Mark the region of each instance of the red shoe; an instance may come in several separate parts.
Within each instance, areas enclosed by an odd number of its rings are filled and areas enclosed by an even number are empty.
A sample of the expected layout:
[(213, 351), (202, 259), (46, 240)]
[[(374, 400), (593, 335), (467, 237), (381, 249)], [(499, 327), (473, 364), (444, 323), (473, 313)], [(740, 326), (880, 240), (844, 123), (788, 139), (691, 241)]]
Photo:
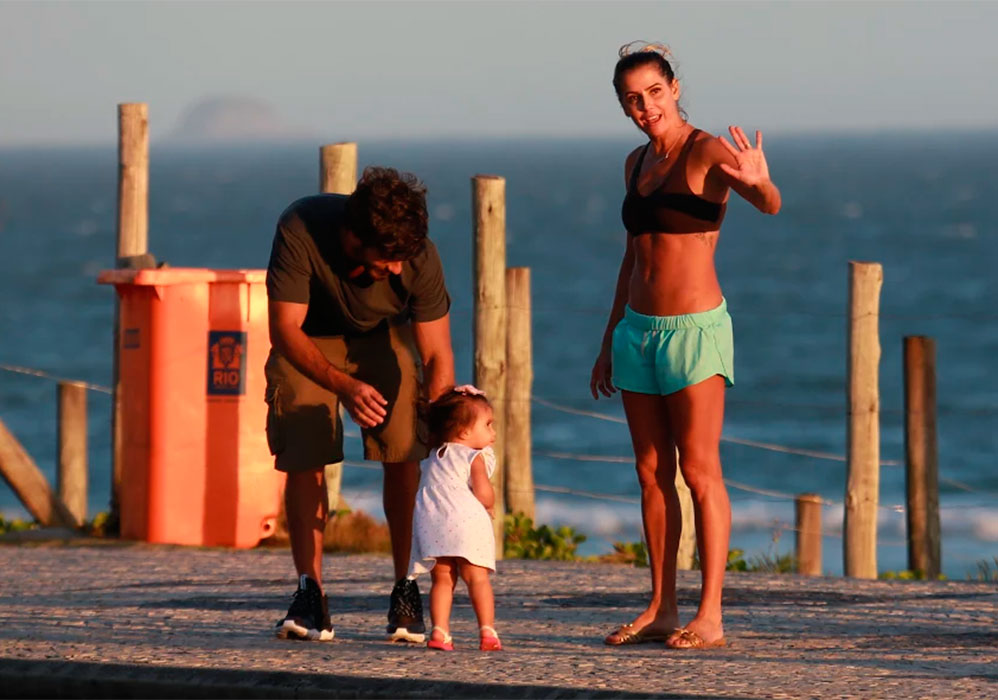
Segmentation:
[[(442, 651), (453, 651), (454, 647), (451, 635), (441, 627), (433, 626), (430, 639), (427, 643), (427, 648)], [(432, 631), (438, 631), (444, 636), (443, 640), (436, 640), (432, 638)]]
[(494, 628), (490, 626), (482, 626), (480, 629), (480, 650), (485, 651), (498, 651), (502, 650), (502, 645)]

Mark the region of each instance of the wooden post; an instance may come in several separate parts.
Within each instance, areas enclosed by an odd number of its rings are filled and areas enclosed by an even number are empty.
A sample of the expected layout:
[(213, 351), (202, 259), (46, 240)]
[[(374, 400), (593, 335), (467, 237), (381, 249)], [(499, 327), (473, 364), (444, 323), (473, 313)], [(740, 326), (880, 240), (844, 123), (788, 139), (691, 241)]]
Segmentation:
[(820, 576), (822, 572), (822, 500), (818, 494), (810, 493), (805, 493), (797, 496), (795, 503), (796, 556), (797, 572), (809, 576)]
[(477, 175), (472, 178), (472, 200), (474, 243), (474, 282), (475, 294), (473, 326), (474, 346), (474, 383), (486, 393), (494, 409), (494, 422), (497, 434), (495, 448), (497, 467), (491, 479), (495, 493), (494, 520), (497, 558), (502, 558), (505, 508), (504, 495), (506, 388), (507, 308), (505, 274), (506, 265), (505, 242), (505, 179), (492, 175)]
[(75, 527), (74, 517), (51, 489), (46, 478), (20, 443), (0, 419), (0, 474), (19, 498), (31, 515), (44, 526), (54, 526)]
[[(350, 194), (355, 190), (357, 179), (357, 144), (353, 142), (342, 142), (320, 146), (320, 167), (319, 188), (321, 193)], [(329, 512), (332, 514), (339, 510), (347, 510), (348, 506), (341, 494), (343, 463), (339, 462), (324, 466), (325, 480)]]
[(847, 577), (877, 579), (877, 558), (876, 553), (879, 480), (879, 399), (878, 376), (881, 351), (878, 332), (879, 299), (883, 278), (882, 267), (879, 263), (850, 262), (847, 379), (847, 479), (844, 520), (844, 570)]
[(350, 194), (355, 190), (357, 179), (357, 144), (353, 142), (343, 142), (320, 146), (320, 193)]
[(911, 571), (922, 571), (927, 578), (936, 579), (941, 572), (941, 545), (938, 494), (938, 454), (936, 420), (935, 344), (932, 338), (920, 336), (904, 337), (904, 368), (906, 481), (907, 503), (908, 566)]
[(58, 431), (58, 446), (57, 492), (59, 497), (74, 518), (74, 524), (80, 528), (87, 518), (87, 488), (88, 484), (87, 463), (87, 391), (85, 385), (75, 382), (59, 382), (58, 387), (58, 407), (57, 411)]
[(506, 291), (508, 308), (507, 367), (507, 403), (505, 453), (506, 475), (506, 508), (511, 513), (521, 512), (534, 520), (535, 514), (535, 498), (531, 458), (532, 444), (531, 431), (532, 359), (530, 268), (517, 267), (506, 269)]
[(144, 103), (118, 104), (119, 126), (119, 202), (117, 225), (117, 257), (128, 257), (148, 253), (148, 106)]
[(677, 448), (676, 453), (677, 466), (675, 480), (681, 510), (682, 526), (677, 557), (677, 570), (692, 570), (694, 566), (694, 557), (696, 550), (696, 531), (692, 495), (679, 467), (679, 453)]
[[(119, 140), (118, 159), (119, 163), (116, 267), (124, 259), (148, 254), (148, 106), (144, 103), (118, 104)], [(116, 295), (113, 331), (111, 445), (112, 455), (110, 501), (111, 522), (116, 523), (119, 515), (119, 497), (122, 469), (121, 394), (119, 363), (120, 333), (120, 313), (119, 302)]]

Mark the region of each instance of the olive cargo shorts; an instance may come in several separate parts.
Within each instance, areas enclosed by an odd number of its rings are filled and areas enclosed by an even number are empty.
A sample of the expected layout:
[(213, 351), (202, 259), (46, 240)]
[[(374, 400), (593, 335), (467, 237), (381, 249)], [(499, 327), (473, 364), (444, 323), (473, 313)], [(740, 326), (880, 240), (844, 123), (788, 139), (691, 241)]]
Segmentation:
[[(421, 366), (409, 324), (386, 325), (360, 336), (312, 337), (313, 341), (334, 367), (375, 387), (388, 402), (386, 418), (382, 424), (362, 431), (365, 459), (386, 462), (420, 461), (428, 455), (426, 428), (421, 407), (422, 397)], [(275, 456), (275, 468), (283, 472), (315, 470), (343, 460), (343, 426), (340, 418), (338, 397), (304, 376), (272, 348), (266, 363), (267, 438), (271, 453)]]

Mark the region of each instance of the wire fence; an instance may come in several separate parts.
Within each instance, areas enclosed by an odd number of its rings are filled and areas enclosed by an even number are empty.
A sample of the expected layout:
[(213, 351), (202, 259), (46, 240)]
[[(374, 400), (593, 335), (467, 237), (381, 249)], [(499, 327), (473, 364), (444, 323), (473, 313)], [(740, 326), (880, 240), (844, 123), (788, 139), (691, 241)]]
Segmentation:
[(67, 382), (80, 385), (91, 391), (110, 395), (113, 392), (111, 388), (96, 384), (64, 378), (41, 370), (20, 366), (5, 364), (0, 364), (0, 369), (8, 372), (37, 377), (46, 379), (62, 383)]
[[(813, 459), (846, 463), (846, 456), (823, 451), (722, 435), (721, 442)], [(581, 462), (593, 462), (617, 464), (634, 464), (635, 460), (633, 456), (596, 455), (544, 449), (533, 449), (532, 455), (543, 458)], [(556, 485), (534, 484), (535, 491), (613, 502), (640, 504), (639, 498), (617, 494), (593, 492)], [(577, 408), (534, 395), (531, 402), (558, 412), (620, 424), (627, 424), (625, 418), (591, 410)], [(91, 391), (108, 395), (112, 394), (112, 388), (97, 384), (68, 379), (39, 369), (0, 363), (0, 370), (60, 382), (71, 382), (82, 386)], [(754, 486), (725, 478), (726, 486), (739, 491), (782, 501), (796, 501), (797, 494)], [(998, 500), (998, 492), (976, 488), (957, 480), (941, 477), (939, 481), (961, 491), (986, 495)], [(907, 507), (903, 504), (879, 504), (878, 508), (896, 513), (904, 513)], [(821, 504), (826, 507), (843, 507), (843, 501), (821, 497)], [(344, 465), (356, 468), (380, 470), (378, 466), (348, 461)], [(881, 460), (880, 466), (899, 467), (905, 464), (899, 460)], [(360, 438), (360, 432), (345, 431), (345, 437)], [(965, 504), (949, 506), (953, 509), (972, 507)], [(939, 510), (945, 510), (947, 506), (941, 506)]]

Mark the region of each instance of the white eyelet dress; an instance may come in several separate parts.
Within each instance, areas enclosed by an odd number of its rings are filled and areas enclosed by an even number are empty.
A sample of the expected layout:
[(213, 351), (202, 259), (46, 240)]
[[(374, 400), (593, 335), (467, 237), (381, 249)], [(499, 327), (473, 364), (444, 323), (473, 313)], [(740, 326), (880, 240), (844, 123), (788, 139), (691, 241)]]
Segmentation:
[(492, 521), (487, 511), (471, 490), (471, 462), (479, 453), (484, 457), (487, 473), (491, 477), (496, 465), (495, 454), (490, 446), (480, 450), (456, 443), (448, 442), (433, 450), (430, 456), (421, 462), (421, 476), (415, 503), (409, 575), (416, 575), (430, 571), (435, 564), (437, 557), (461, 557), (473, 564), (495, 571), (495, 542)]

